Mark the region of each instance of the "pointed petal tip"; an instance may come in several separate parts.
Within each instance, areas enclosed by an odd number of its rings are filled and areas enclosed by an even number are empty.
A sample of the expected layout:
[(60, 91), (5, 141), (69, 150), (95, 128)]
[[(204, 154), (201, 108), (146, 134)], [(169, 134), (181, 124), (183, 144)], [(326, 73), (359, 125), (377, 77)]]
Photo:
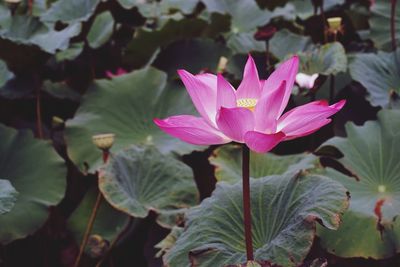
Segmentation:
[(346, 103), (346, 101), (347, 100), (343, 99), (341, 100), (336, 103), (330, 106), (333, 108), (339, 111), (340, 110), (343, 108)]
[(184, 69), (178, 69), (177, 72), (180, 77), (185, 76), (192, 75), (192, 74)]
[(153, 118), (153, 122), (158, 126), (162, 125), (163, 123), (163, 121), (161, 119), (157, 118)]

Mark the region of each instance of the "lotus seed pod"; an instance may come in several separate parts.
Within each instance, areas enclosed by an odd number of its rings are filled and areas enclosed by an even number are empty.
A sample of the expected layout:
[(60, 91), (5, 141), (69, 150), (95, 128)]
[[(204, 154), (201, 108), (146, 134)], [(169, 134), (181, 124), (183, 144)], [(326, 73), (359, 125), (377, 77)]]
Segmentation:
[(245, 266), (248, 267), (260, 267), (262, 266), (258, 263), (254, 261), (248, 261)]
[(53, 116), (52, 119), (52, 124), (53, 128), (56, 128), (64, 125), (64, 120), (62, 118), (55, 116)]
[(12, 14), (14, 14), (14, 13), (18, 7), (21, 2), (21, 0), (5, 0), (5, 2), (8, 8), (11, 10)]
[(102, 236), (95, 234), (94, 234), (89, 237), (89, 238), (87, 246), (88, 246), (89, 253), (92, 258), (98, 258), (104, 256), (107, 251), (109, 247), (109, 242), (102, 237)]
[(104, 150), (109, 150), (112, 146), (114, 142), (115, 138), (115, 134), (109, 133), (107, 134), (100, 134), (92, 136), (92, 140), (93, 142), (99, 149)]
[(341, 27), (342, 19), (341, 17), (332, 17), (327, 19), (330, 29), (334, 31), (339, 31)]

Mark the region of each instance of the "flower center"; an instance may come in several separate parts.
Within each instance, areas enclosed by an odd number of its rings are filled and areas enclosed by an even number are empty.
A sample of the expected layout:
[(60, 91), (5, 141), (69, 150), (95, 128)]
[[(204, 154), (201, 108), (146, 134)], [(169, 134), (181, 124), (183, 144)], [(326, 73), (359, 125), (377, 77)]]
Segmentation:
[(237, 100), (237, 106), (239, 107), (243, 107), (248, 109), (252, 111), (254, 111), (254, 109), (257, 103), (257, 99), (253, 98), (242, 98)]

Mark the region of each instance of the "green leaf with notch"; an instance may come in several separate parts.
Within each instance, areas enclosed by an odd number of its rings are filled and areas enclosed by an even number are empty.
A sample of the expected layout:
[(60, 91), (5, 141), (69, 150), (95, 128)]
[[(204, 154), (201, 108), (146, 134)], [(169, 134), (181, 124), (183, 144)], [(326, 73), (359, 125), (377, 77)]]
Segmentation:
[(154, 144), (164, 154), (174, 153), (185, 154), (201, 147), (187, 144), (162, 132), (153, 122), (155, 117), (164, 118), (171, 115), (184, 114), (194, 114), (194, 108), (185, 89), (174, 81), (167, 82), (167, 77), (165, 73), (150, 67), (111, 79), (96, 80), (83, 98), (74, 118), (67, 121), (65, 134), (68, 153), (71, 159), (82, 171), (87, 163), (90, 172), (96, 171), (98, 167), (102, 165), (101, 153), (90, 140), (93, 135), (103, 133), (114, 133), (116, 137), (111, 152), (116, 152), (133, 144)]
[[(270, 175), (289, 173), (292, 173), (304, 170), (310, 170), (316, 168), (319, 164), (318, 158), (311, 154), (303, 154), (280, 156), (270, 153), (260, 154), (251, 152), (250, 159), (250, 174), (252, 178), (258, 178)], [(242, 162), (241, 146), (233, 145), (225, 145), (215, 150), (209, 160), (211, 164), (215, 166), (215, 175), (218, 181), (222, 181), (230, 183), (235, 183), (242, 180), (241, 170)]]
[(0, 124), (0, 138), (2, 141), (0, 144), (0, 177), (8, 179), (19, 193), (14, 207), (11, 211), (0, 216), (0, 243), (8, 243), (14, 240), (25, 237), (39, 229), (48, 217), (49, 207), (58, 204), (64, 196), (66, 185), (66, 167), (64, 161), (56, 152), (48, 141), (38, 140), (33, 137), (31, 131), (18, 131)]
[(371, 53), (358, 54), (354, 56), (349, 66), (350, 73), (353, 79), (361, 83), (365, 87), (369, 94), (369, 100), (373, 106), (389, 107), (394, 99), (392, 97), (392, 93), (400, 94), (400, 65), (399, 61), (400, 57), (400, 52), (398, 49), (397, 52), (387, 52), (379, 51), (375, 54)]
[[(151, 210), (159, 214), (166, 213), (179, 210), (182, 214), (185, 209), (198, 204), (198, 194), (194, 180), (192, 170), (185, 164), (172, 157), (161, 154), (155, 147), (143, 146), (132, 146), (129, 148), (121, 151), (112, 156), (106, 166), (101, 170), (99, 180), (99, 187), (107, 201), (115, 208), (128, 214), (136, 218), (145, 218)], [(179, 221), (180, 214), (176, 214)]]
[(324, 155), (335, 155), (333, 148), (339, 150), (343, 156), (337, 160), (356, 177), (350, 177), (333, 170), (327, 169), (327, 175), (342, 184), (350, 191), (351, 197), (349, 210), (345, 213), (342, 226), (335, 233), (324, 229), (319, 229), (319, 234), (322, 246), (326, 248), (329, 252), (341, 257), (360, 257), (380, 259), (391, 257), (400, 251), (400, 229), (395, 217), (400, 215), (400, 179), (398, 153), (400, 149), (400, 110), (383, 110), (378, 113), (378, 121), (368, 121), (362, 126), (357, 126), (352, 123), (346, 124), (347, 138), (335, 137), (323, 144), (318, 153)]
[(47, 11), (41, 15), (41, 21), (48, 23), (55, 23), (59, 21), (69, 24), (75, 24), (81, 22), (86, 21), (92, 16), (95, 11), (97, 6), (100, 2), (100, 0), (70, 0), (66, 1), (60, 0), (53, 3)]
[(17, 15), (13, 16), (9, 26), (0, 29), (0, 38), (9, 40), (17, 44), (30, 45), (35, 45), (45, 52), (52, 54), (59, 50), (63, 50), (67, 49), (71, 38), (77, 36), (81, 30), (81, 24), (75, 24), (68, 26), (62, 30), (57, 31), (50, 25), (45, 24), (35, 17), (27, 16)]
[[(345, 188), (340, 184), (326, 177), (315, 175), (284, 174), (251, 180), (251, 202), (253, 243), (255, 260), (261, 262), (266, 261), (284, 267), (292, 267), (297, 266), (303, 261), (311, 246), (315, 233), (316, 220), (321, 221), (323, 225), (331, 229), (336, 229), (339, 225), (341, 215), (347, 207), (348, 199)], [(187, 223), (184, 231), (177, 241), (175, 245), (165, 256), (165, 263), (171, 266), (189, 267), (193, 264), (200, 267), (210, 266), (222, 266), (246, 263), (246, 254), (243, 225), (242, 192), (241, 182), (231, 185), (221, 181), (217, 186), (211, 197), (205, 200), (197, 207), (192, 208), (187, 214)]]

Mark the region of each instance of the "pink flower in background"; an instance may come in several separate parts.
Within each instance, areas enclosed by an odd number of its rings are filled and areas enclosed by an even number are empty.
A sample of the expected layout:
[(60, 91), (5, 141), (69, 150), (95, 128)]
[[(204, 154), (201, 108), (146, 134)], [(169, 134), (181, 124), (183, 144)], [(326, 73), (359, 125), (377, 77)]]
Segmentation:
[(310, 75), (302, 73), (297, 73), (296, 78), (295, 80), (299, 87), (304, 88), (311, 89), (314, 87), (315, 83), (315, 82), (319, 76), (319, 74), (315, 73), (317, 74)]
[(311, 134), (332, 120), (327, 118), (339, 111), (345, 104), (344, 100), (329, 106), (326, 101), (316, 101), (295, 108), (282, 115), (288, 103), (298, 69), (299, 60), (296, 55), (282, 64), (273, 72), (267, 80), (260, 80), (254, 61), (250, 55), (244, 70), (244, 77), (237, 90), (221, 75), (205, 74), (193, 75), (183, 69), (178, 72), (195, 106), (201, 117), (186, 115), (171, 116), (165, 119), (154, 119), (155, 124), (166, 133), (190, 144), (201, 145), (223, 144), (233, 141), (246, 144), (252, 150), (259, 153), (267, 152), (276, 146), (279, 142), (296, 138)]
[(118, 68), (116, 72), (114, 73), (113, 73), (110, 71), (106, 71), (106, 75), (108, 78), (112, 78), (114, 77), (123, 75), (127, 73), (127, 71), (126, 70), (122, 68)]

